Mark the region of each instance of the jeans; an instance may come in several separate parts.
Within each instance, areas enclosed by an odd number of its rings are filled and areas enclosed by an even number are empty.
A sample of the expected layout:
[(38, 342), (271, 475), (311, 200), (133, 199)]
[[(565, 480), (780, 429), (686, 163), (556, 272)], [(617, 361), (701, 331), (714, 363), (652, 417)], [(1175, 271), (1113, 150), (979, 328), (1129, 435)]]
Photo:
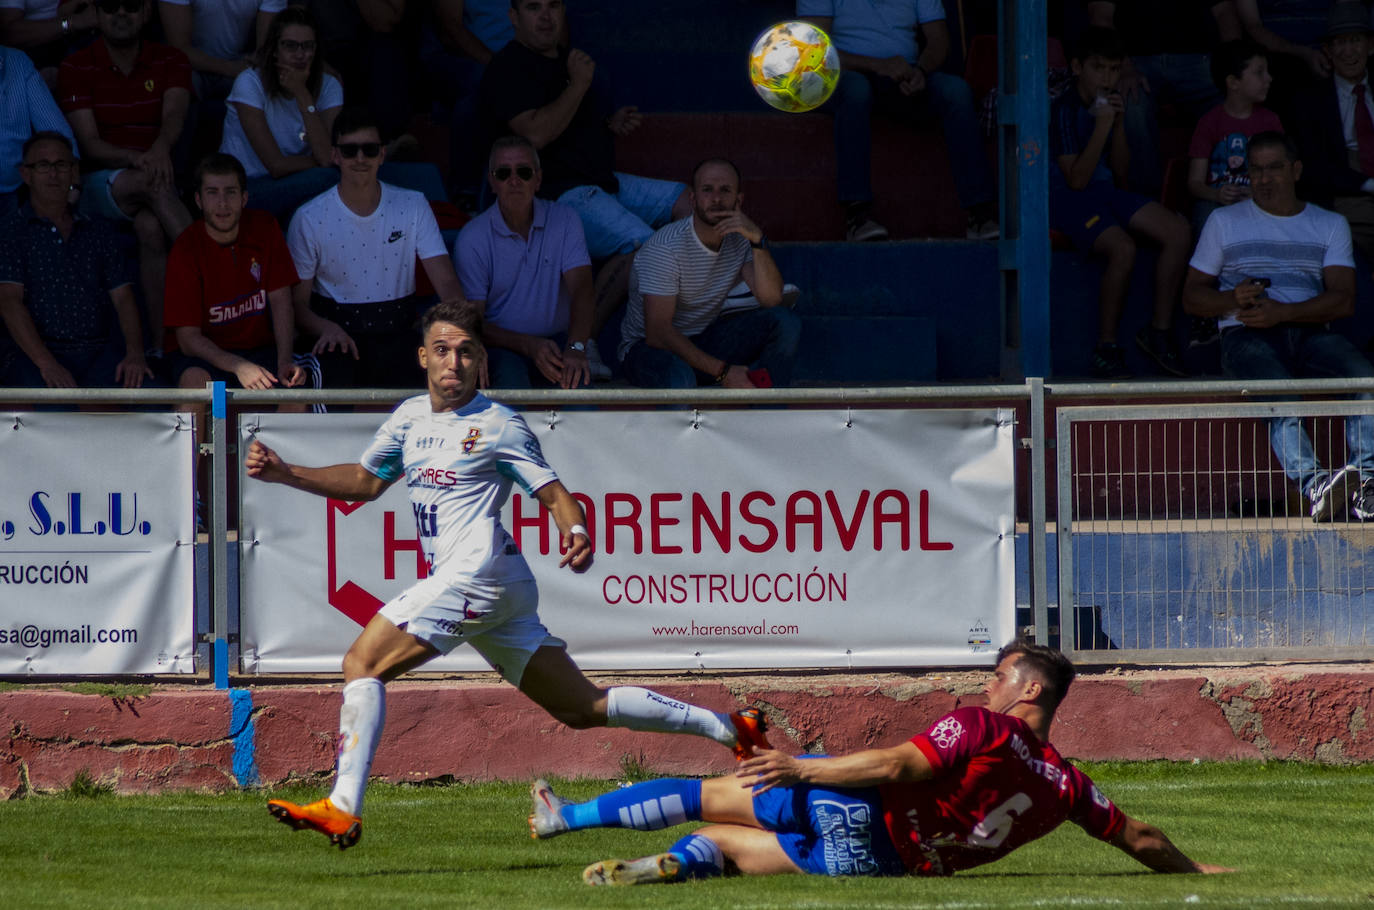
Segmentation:
[(683, 184), (659, 179), (647, 178), (615, 172), (619, 185), (618, 193), (611, 194), (594, 185), (577, 186), (561, 194), (557, 201), (574, 209), (582, 222), (588, 253), (594, 261), (617, 254), (633, 252), (658, 229), (669, 222), (675, 202), (688, 188)]
[[(1325, 378), (1350, 377), (1374, 377), (1374, 366), (1343, 336), (1318, 325), (1290, 324), (1264, 329), (1229, 327), (1222, 332), (1221, 353), (1223, 370), (1227, 376), (1246, 379), (1286, 379), (1298, 376)], [(1271, 445), (1287, 477), (1297, 483), (1305, 495), (1323, 470), (1300, 417), (1276, 417), (1269, 420)], [(1362, 415), (1345, 419), (1347, 457), (1365, 477), (1374, 477), (1374, 415)], [(1364, 394), (1359, 397), (1369, 401), (1371, 396)]]
[[(702, 332), (690, 339), (704, 352), (733, 364), (747, 364), (751, 369), (761, 367), (767, 369), (775, 387), (790, 386), (793, 365), (801, 333), (801, 320), (793, 311), (783, 306), (752, 310), (715, 320)], [(645, 340), (639, 340), (626, 353), (623, 366), (626, 378), (634, 385), (646, 388), (692, 388), (713, 382), (714, 377), (699, 372), (670, 351), (649, 346)]]
[[(544, 389), (557, 387), (539, 371), (533, 360), (514, 350), (488, 344), (486, 348), (490, 388), (501, 389), (528, 389), (535, 388)], [(557, 344), (561, 351), (565, 346), (567, 335), (565, 331), (548, 337)], [(590, 387), (590, 382), (585, 382), (580, 388)]]
[(1150, 93), (1137, 92), (1134, 99), (1127, 102), (1123, 120), (1131, 156), (1128, 180), (1131, 189), (1149, 195), (1158, 195), (1163, 180), (1158, 119), (1159, 104), (1170, 103), (1181, 109), (1179, 113), (1193, 124), (1210, 108), (1221, 102), (1221, 95), (1210, 77), (1210, 55), (1193, 53), (1132, 57), (1132, 62), (1136, 70), (1150, 83)]
[(995, 200), (995, 190), (992, 172), (985, 155), (977, 110), (969, 86), (962, 78), (941, 72), (930, 73), (925, 91), (909, 96), (902, 95), (894, 82), (886, 78), (853, 71), (844, 71), (829, 105), (834, 114), (834, 137), (837, 167), (837, 192), (841, 202), (864, 202), (872, 199), (871, 176), (871, 114), (874, 109), (915, 119), (926, 119), (932, 111), (939, 117), (943, 130), (947, 153), (960, 205), (966, 209)]

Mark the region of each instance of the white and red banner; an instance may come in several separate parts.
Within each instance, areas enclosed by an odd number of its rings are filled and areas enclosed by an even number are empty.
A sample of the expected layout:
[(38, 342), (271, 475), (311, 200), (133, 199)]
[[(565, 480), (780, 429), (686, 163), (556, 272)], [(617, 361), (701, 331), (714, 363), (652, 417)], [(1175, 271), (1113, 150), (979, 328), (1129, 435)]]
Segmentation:
[(193, 436), (190, 417), (173, 413), (98, 413), (0, 412), (0, 634), (0, 675), (96, 675), (194, 672), (194, 579)]
[[(989, 665), (998, 647), (1014, 635), (1013, 414), (1010, 410), (758, 410), (525, 412), (560, 480), (583, 502), (596, 552), (595, 565), (585, 575), (557, 569), (558, 530), (536, 500), (517, 491), (502, 518), (539, 579), (541, 619), (586, 669), (685, 669)], [(397, 483), (373, 504), (341, 503), (243, 477), (241, 481), (241, 629), (244, 672), (337, 672), (343, 652), (372, 613), (426, 572), (405, 487)], [(385, 416), (253, 414), (240, 418), (242, 448), (255, 435), (289, 461), (313, 466), (356, 461)], [(487, 669), (479, 655), (462, 648), (428, 665), (431, 669)]]

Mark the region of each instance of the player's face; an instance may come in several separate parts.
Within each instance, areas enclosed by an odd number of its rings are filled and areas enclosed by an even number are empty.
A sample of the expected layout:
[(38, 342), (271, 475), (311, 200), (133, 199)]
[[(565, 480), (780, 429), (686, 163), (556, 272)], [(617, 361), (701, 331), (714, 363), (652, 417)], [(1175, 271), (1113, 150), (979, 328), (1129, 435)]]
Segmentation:
[(503, 211), (515, 213), (529, 212), (541, 183), (542, 175), (529, 148), (501, 148), (492, 156), (488, 178)]
[(1371, 37), (1368, 33), (1361, 32), (1352, 34), (1339, 35), (1324, 43), (1323, 47), (1332, 64), (1335, 74), (1349, 81), (1356, 82), (1364, 77), (1367, 67), (1367, 60), (1371, 50)]
[(715, 225), (732, 212), (738, 209), (742, 200), (738, 178), (733, 168), (726, 165), (713, 163), (701, 167), (695, 178), (691, 194), (695, 217), (706, 225)]
[(517, 6), (509, 10), (516, 40), (530, 49), (540, 53), (547, 53), (556, 50), (563, 27), (565, 12), (562, 0), (520, 0)]
[(419, 349), (419, 363), (426, 370), (428, 387), (434, 410), (440, 410), (460, 407), (472, 399), (475, 393), (484, 352), (479, 340), (451, 323), (435, 322), (426, 333), (424, 346)]
[(247, 195), (242, 191), (236, 174), (205, 174), (196, 196), (196, 201), (212, 234), (227, 235), (236, 235)]
[(1030, 682), (1016, 665), (1017, 655), (1010, 655), (1002, 660), (994, 670), (993, 675), (984, 686), (984, 693), (988, 698), (987, 709), (996, 713), (1004, 713), (1017, 704), (1030, 700), (1028, 689)]

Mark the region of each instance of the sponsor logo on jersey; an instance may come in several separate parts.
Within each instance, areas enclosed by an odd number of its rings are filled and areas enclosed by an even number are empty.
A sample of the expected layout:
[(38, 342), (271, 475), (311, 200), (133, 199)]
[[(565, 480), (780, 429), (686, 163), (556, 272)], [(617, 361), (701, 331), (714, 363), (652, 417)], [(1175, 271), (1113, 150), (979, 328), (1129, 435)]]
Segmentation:
[(267, 306), (267, 294), (265, 290), (260, 289), (250, 295), (226, 304), (214, 305), (209, 308), (209, 323), (213, 325), (225, 324), (241, 318), (265, 311)]
[(1013, 753), (1023, 761), (1033, 774), (1042, 777), (1063, 791), (1069, 787), (1069, 780), (1067, 774), (1055, 765), (1033, 756), (1030, 748), (1018, 735), (1013, 733), (1009, 741), (1009, 746)]
[(389, 243), (393, 243), (403, 238), (405, 233), (401, 230), (393, 230), (391, 233), (386, 242)]
[(875, 875), (878, 871), (878, 864), (873, 854), (871, 830), (871, 813), (870, 806), (818, 799), (811, 806), (816, 830), (821, 840), (824, 862), (828, 874), (833, 876), (854, 875)]
[(458, 482), (459, 474), (454, 470), (431, 467), (420, 467), (409, 470), (407, 474), (407, 484), (411, 486), (450, 486)]
[(480, 427), (470, 427), (462, 445), (463, 454), (468, 455), (472, 454), (482, 434)]
[(929, 737), (940, 749), (950, 749), (964, 733), (962, 725), (955, 719), (951, 717), (945, 717), (930, 732)]

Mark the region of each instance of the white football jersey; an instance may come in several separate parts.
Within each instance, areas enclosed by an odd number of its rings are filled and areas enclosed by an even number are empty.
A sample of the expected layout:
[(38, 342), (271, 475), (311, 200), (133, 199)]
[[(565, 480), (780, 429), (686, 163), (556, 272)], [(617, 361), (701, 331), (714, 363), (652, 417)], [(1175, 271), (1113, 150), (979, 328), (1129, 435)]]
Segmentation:
[(544, 460), (538, 441), (520, 414), (479, 394), (464, 408), (433, 413), (427, 392), (402, 402), (379, 429), (360, 461), (365, 469), (385, 481), (406, 481), (420, 541), (431, 575), (440, 575), (455, 585), (500, 585), (533, 577), (513, 539), (500, 523), (500, 512), (515, 480), (530, 495), (558, 477)]

